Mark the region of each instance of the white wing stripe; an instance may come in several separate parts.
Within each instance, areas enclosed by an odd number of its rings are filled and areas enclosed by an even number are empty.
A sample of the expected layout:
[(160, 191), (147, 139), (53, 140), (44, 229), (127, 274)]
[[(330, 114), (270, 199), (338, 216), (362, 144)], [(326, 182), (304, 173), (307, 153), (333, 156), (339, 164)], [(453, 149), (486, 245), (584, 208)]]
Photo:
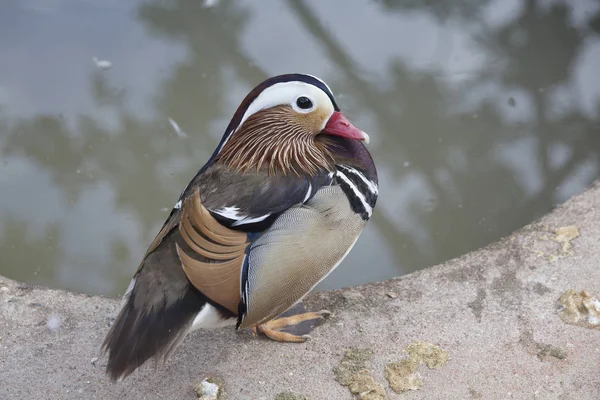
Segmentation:
[(259, 222), (264, 220), (269, 217), (272, 213), (267, 213), (267, 214), (260, 216), (252, 218), (246, 217), (233, 223), (232, 226), (239, 226), (245, 224), (249, 224)]
[(227, 206), (215, 210), (211, 210), (212, 212), (221, 216), (228, 219), (236, 221), (231, 226), (239, 226), (245, 224), (249, 224), (259, 222), (264, 220), (269, 217), (272, 213), (269, 213), (255, 217), (250, 217), (245, 214), (241, 214), (239, 207), (233, 206)]
[(303, 203), (305, 203), (307, 201), (311, 194), (312, 190), (312, 185), (313, 184), (309, 183), (309, 186), (306, 194), (302, 202)]
[(213, 211), (213, 212), (220, 215), (225, 218), (234, 220), (238, 221), (243, 219), (247, 217), (246, 215), (243, 215), (239, 213), (239, 208), (234, 206), (230, 207), (227, 206), (222, 208), (214, 210)]

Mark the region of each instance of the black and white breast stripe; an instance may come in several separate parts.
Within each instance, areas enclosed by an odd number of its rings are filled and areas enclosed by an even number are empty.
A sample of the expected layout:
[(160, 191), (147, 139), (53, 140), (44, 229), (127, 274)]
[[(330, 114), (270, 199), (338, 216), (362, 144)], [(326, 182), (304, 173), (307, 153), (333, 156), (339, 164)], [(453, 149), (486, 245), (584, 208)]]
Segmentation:
[(353, 167), (346, 165), (337, 165), (336, 180), (348, 198), (352, 209), (356, 213), (360, 215), (363, 220), (368, 220), (371, 216), (378, 197), (378, 187), (376, 183), (369, 179), (359, 170)]

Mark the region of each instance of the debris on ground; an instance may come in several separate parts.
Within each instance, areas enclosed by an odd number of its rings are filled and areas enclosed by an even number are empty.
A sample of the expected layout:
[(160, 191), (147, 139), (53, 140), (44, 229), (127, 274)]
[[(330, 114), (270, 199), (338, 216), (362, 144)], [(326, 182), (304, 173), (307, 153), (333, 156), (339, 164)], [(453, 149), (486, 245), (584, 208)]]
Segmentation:
[(585, 291), (568, 290), (559, 297), (560, 318), (566, 323), (584, 327), (591, 329), (600, 329), (600, 300), (596, 297), (592, 296), (589, 292)]
[(218, 378), (207, 378), (195, 385), (194, 389), (197, 396), (198, 400), (219, 400), (223, 399), (225, 394), (224, 389), (224, 381)]
[(57, 332), (60, 330), (62, 323), (61, 316), (57, 314), (52, 314), (54, 315), (50, 315), (47, 321), (47, 326), (49, 330), (53, 332)]
[(521, 332), (519, 343), (532, 355), (536, 355), (540, 361), (549, 361), (551, 357), (561, 360), (565, 359), (567, 356), (567, 352), (559, 347), (551, 344), (539, 342), (534, 339), (533, 329), (526, 329)]
[(549, 357), (553, 357), (561, 360), (567, 357), (566, 351), (559, 347), (549, 344), (538, 343), (537, 346), (538, 350), (537, 357), (542, 361), (546, 360)]

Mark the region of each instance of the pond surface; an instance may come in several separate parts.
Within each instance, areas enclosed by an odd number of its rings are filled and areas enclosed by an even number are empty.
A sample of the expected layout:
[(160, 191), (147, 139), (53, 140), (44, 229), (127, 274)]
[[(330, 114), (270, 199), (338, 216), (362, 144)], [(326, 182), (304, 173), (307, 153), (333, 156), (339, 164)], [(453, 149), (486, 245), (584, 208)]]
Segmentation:
[[(373, 218), (349, 257), (318, 289), (333, 288), (381, 280), (424, 268), (493, 242), (544, 214), (593, 182), (600, 172), (600, 3), (594, 0), (535, 1), (528, 0), (383, 1), (357, 0), (340, 2), (308, 1), (212, 1), (194, 0), (147, 1), (5, 0), (0, 5), (0, 274), (29, 282), (97, 294), (116, 295), (124, 291), (146, 248), (162, 224), (180, 192), (213, 151), (229, 119), (246, 93), (266, 77), (285, 72), (307, 72), (323, 78), (331, 87), (347, 117), (372, 136), (370, 148), (379, 170), (381, 195)], [(184, 133), (174, 131), (170, 118)]]

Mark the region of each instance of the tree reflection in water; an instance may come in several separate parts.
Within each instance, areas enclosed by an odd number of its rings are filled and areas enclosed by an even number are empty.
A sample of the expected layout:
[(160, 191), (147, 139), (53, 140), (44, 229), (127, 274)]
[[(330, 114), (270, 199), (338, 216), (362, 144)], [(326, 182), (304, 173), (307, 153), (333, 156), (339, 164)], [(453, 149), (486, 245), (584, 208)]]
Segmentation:
[[(135, 18), (146, 28), (149, 39), (182, 44), (187, 55), (155, 83), (149, 118), (126, 107), (133, 93), (116, 85), (110, 75), (95, 70), (90, 76), (89, 92), (98, 109), (109, 110), (117, 116), (117, 124), (106, 124), (100, 112), (66, 118), (46, 113), (17, 117), (0, 108), (0, 152), (5, 167), (0, 170), (0, 192), (9, 193), (0, 200), (0, 251), (3, 256), (2, 274), (33, 282), (105, 294), (121, 293), (138, 261), (179, 192), (212, 151), (228, 119), (244, 93), (267, 76), (282, 72), (263, 67), (286, 56), (279, 49), (253, 51), (243, 44), (253, 41), (249, 34), (271, 15), (302, 34), (300, 51), (323, 54), (323, 59), (306, 61), (298, 70), (314, 70), (342, 95), (338, 102), (376, 138), (371, 148), (382, 176), (381, 198), (372, 222), (354, 251), (324, 287), (349, 285), (405, 273), (442, 261), (494, 241), (538, 217), (590, 183), (600, 174), (600, 100), (591, 106), (582, 103), (577, 81), (582, 59), (599, 31), (600, 11), (575, 21), (574, 9), (565, 2), (542, 6), (535, 0), (523, 0), (511, 17), (498, 21), (489, 14), (501, 2), (458, 0), (446, 2), (404, 1), (353, 2), (354, 7), (371, 7), (383, 17), (426, 16), (442, 31), (451, 25), (469, 39), (471, 56), (484, 60), (466, 73), (455, 77), (439, 64), (418, 68), (407, 58), (390, 55), (379, 73), (368, 69), (359, 49), (370, 46), (393, 47), (395, 38), (381, 36), (376, 44), (366, 39), (349, 48), (339, 37), (340, 29), (325, 3), (290, 0), (270, 7), (222, 0), (212, 9), (195, 0), (141, 2)], [(48, 183), (16, 181), (11, 171), (23, 171)], [(190, 135), (181, 139), (171, 130), (167, 119), (174, 118)], [(274, 21), (273, 35), (281, 35), (281, 23)], [(61, 199), (54, 207), (48, 198)], [(366, 262), (379, 268), (364, 268)]]

